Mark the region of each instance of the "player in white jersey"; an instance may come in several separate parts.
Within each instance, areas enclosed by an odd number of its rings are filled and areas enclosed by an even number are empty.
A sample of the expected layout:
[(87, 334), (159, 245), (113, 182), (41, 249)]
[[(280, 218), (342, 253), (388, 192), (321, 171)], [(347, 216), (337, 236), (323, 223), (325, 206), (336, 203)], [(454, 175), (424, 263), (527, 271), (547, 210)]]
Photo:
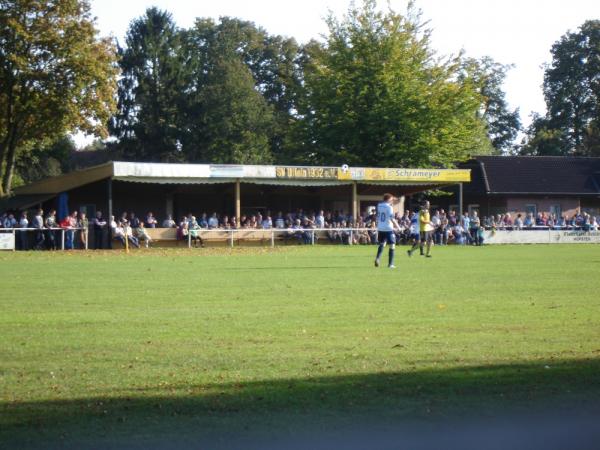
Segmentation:
[(392, 205), (394, 198), (392, 194), (386, 193), (383, 197), (383, 201), (377, 205), (377, 222), (378, 240), (379, 244), (376, 258), (374, 263), (375, 267), (379, 267), (381, 255), (386, 244), (390, 244), (389, 251), (388, 268), (395, 268), (394, 263), (394, 255), (396, 239), (394, 229), (399, 229), (399, 226), (394, 217)]

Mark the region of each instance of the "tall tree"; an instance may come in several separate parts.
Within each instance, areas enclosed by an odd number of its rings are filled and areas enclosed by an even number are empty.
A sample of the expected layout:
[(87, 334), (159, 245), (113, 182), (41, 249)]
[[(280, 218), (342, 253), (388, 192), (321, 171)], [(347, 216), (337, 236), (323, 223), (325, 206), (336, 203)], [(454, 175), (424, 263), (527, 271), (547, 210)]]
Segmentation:
[(81, 130), (85, 132), (105, 136), (107, 131), (105, 126), (113, 110), (117, 73), (114, 49), (109, 40), (96, 38), (97, 33), (87, 0), (0, 0), (0, 196), (10, 193), (16, 163), (19, 153), (34, 145), (42, 146), (69, 131)]
[(511, 110), (508, 105), (503, 87), (507, 72), (511, 69), (511, 65), (503, 65), (494, 61), (491, 57), (487, 56), (480, 59), (468, 58), (464, 59), (463, 66), (466, 76), (472, 79), (481, 97), (482, 102), (479, 113), (487, 125), (488, 136), (496, 154), (516, 153), (517, 149), (516, 139), (521, 129), (521, 123), (518, 108)]
[(430, 35), (421, 22), (419, 13), (410, 3), (406, 17), (391, 11), (385, 13), (378, 11), (375, 0), (364, 0), (361, 8), (352, 8), (341, 22), (332, 17), (328, 19), (329, 34), (325, 45), (310, 43), (306, 48), (305, 80), (306, 102), (299, 111), (302, 118), (301, 129), (305, 131), (301, 153), (306, 161), (325, 164), (359, 164), (379, 166), (429, 166), (436, 165), (449, 166), (473, 154), (489, 153), (490, 149), (484, 122), (478, 114), (482, 99), (472, 78), (460, 78), (461, 62), (459, 58), (441, 61), (429, 46)]
[(119, 82), (119, 113), (112, 119), (111, 130), (119, 140), (119, 146), (125, 158), (149, 161), (177, 161), (185, 159), (180, 151), (179, 140), (180, 130), (179, 125), (180, 113), (189, 77), (189, 71), (183, 60), (181, 35), (174, 23), (171, 14), (156, 8), (146, 10), (145, 15), (133, 21), (130, 26), (125, 39), (126, 48), (119, 48), (120, 62), (122, 76)]
[(600, 122), (600, 20), (591, 20), (586, 22), (575, 32), (568, 32), (551, 47), (552, 61), (545, 69), (544, 84), (544, 94), (547, 107), (547, 129), (560, 133), (562, 154), (587, 155), (599, 155), (598, 138), (598, 126)]
[(202, 89), (201, 94), (204, 105), (201, 118), (202, 134), (196, 143), (198, 148), (198, 159), (205, 162), (247, 164), (272, 163), (272, 156), (269, 145), (269, 137), (273, 124), (273, 114), (272, 110), (260, 93), (255, 90), (254, 80), (247, 67), (238, 58), (218, 60)]
[[(206, 92), (215, 90), (219, 81), (213, 73), (227, 73), (226, 81), (231, 84), (236, 80), (241, 84), (235, 89), (247, 90), (251, 83), (253, 92), (248, 91), (235, 102), (237, 106), (248, 111), (256, 107), (258, 99), (255, 94), (259, 93), (269, 106), (270, 114), (269, 125), (266, 129), (271, 155), (278, 160), (284, 159), (287, 136), (294, 117), (296, 99), (299, 83), (299, 71), (297, 63), (298, 47), (294, 40), (270, 35), (250, 22), (224, 16), (217, 24), (212, 19), (198, 19), (194, 27), (186, 33), (189, 59), (188, 63), (193, 68), (194, 80), (187, 98), (186, 121), (185, 130), (191, 130), (190, 134), (184, 137), (184, 150), (193, 160), (200, 151), (206, 150), (198, 146), (207, 138), (204, 133), (210, 133), (206, 127), (219, 128), (219, 123), (211, 124), (206, 111), (220, 106), (208, 104), (209, 99), (204, 97)], [(264, 136), (259, 126), (253, 126), (244, 130), (235, 130), (235, 134), (244, 133), (248, 136), (253, 133), (259, 133), (254, 137), (260, 141)], [(249, 126), (245, 120), (234, 120), (229, 125)], [(249, 105), (243, 106), (241, 101), (248, 101)], [(211, 100), (218, 100), (212, 95)], [(232, 71), (240, 71), (236, 75)], [(204, 119), (199, 121), (201, 115)]]

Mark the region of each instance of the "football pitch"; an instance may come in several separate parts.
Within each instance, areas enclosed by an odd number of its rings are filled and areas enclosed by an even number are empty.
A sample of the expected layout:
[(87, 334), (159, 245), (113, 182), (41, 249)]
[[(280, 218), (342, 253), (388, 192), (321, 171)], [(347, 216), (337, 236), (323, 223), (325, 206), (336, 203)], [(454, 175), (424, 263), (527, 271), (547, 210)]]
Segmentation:
[(130, 252), (0, 253), (0, 448), (184, 448), (233, 448), (241, 442), (282, 442), (319, 431), (355, 429), (357, 424), (389, 427), (525, 415), (550, 411), (594, 415), (600, 413), (600, 245), (541, 245), (537, 246), (435, 247), (431, 258), (407, 257), (404, 247), (397, 248), (396, 270), (372, 267), (376, 246), (334, 246), (228, 249), (155, 249)]

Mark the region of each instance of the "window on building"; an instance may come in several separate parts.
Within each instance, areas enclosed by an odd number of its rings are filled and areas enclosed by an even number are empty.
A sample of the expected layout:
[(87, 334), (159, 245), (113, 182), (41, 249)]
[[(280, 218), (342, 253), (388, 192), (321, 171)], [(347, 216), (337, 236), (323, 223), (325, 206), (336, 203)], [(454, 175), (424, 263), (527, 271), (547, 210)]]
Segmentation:
[(560, 204), (556, 205), (551, 205), (549, 211), (550, 215), (556, 217), (556, 218), (560, 218), (562, 214), (562, 209)]

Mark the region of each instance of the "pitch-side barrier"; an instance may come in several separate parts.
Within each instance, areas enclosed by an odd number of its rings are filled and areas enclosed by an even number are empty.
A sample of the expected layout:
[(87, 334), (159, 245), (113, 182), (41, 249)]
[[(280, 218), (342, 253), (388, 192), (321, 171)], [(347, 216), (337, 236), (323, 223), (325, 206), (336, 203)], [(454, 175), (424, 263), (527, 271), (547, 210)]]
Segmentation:
[(197, 229), (188, 231), (187, 239), (188, 247), (193, 247), (194, 237), (197, 236), (205, 242), (226, 241), (231, 248), (244, 242), (259, 242), (263, 244), (267, 244), (273, 247), (278, 243), (292, 243), (296, 242), (308, 245), (315, 245), (318, 241), (322, 240), (333, 243), (352, 245), (360, 239), (371, 241), (370, 233), (376, 232), (376, 230), (369, 228), (295, 228), (277, 229)]
[[(43, 233), (45, 237), (48, 232), (57, 233), (55, 232), (60, 232), (60, 249), (65, 251), (65, 241), (66, 233), (71, 232), (74, 234), (75, 232), (84, 230), (84, 228), (63, 228), (58, 227), (54, 228), (44, 228), (40, 229), (36, 228), (4, 228), (0, 229), (0, 250), (16, 250), (17, 237), (20, 237), (22, 232), (26, 234), (26, 239), (29, 239), (30, 233), (34, 232)], [(87, 237), (84, 241), (84, 248), (88, 250), (88, 240)]]
[(570, 230), (569, 229), (563, 230), (545, 229), (543, 230), (487, 230), (484, 234), (484, 244), (565, 244), (588, 243), (600, 243), (600, 231)]

